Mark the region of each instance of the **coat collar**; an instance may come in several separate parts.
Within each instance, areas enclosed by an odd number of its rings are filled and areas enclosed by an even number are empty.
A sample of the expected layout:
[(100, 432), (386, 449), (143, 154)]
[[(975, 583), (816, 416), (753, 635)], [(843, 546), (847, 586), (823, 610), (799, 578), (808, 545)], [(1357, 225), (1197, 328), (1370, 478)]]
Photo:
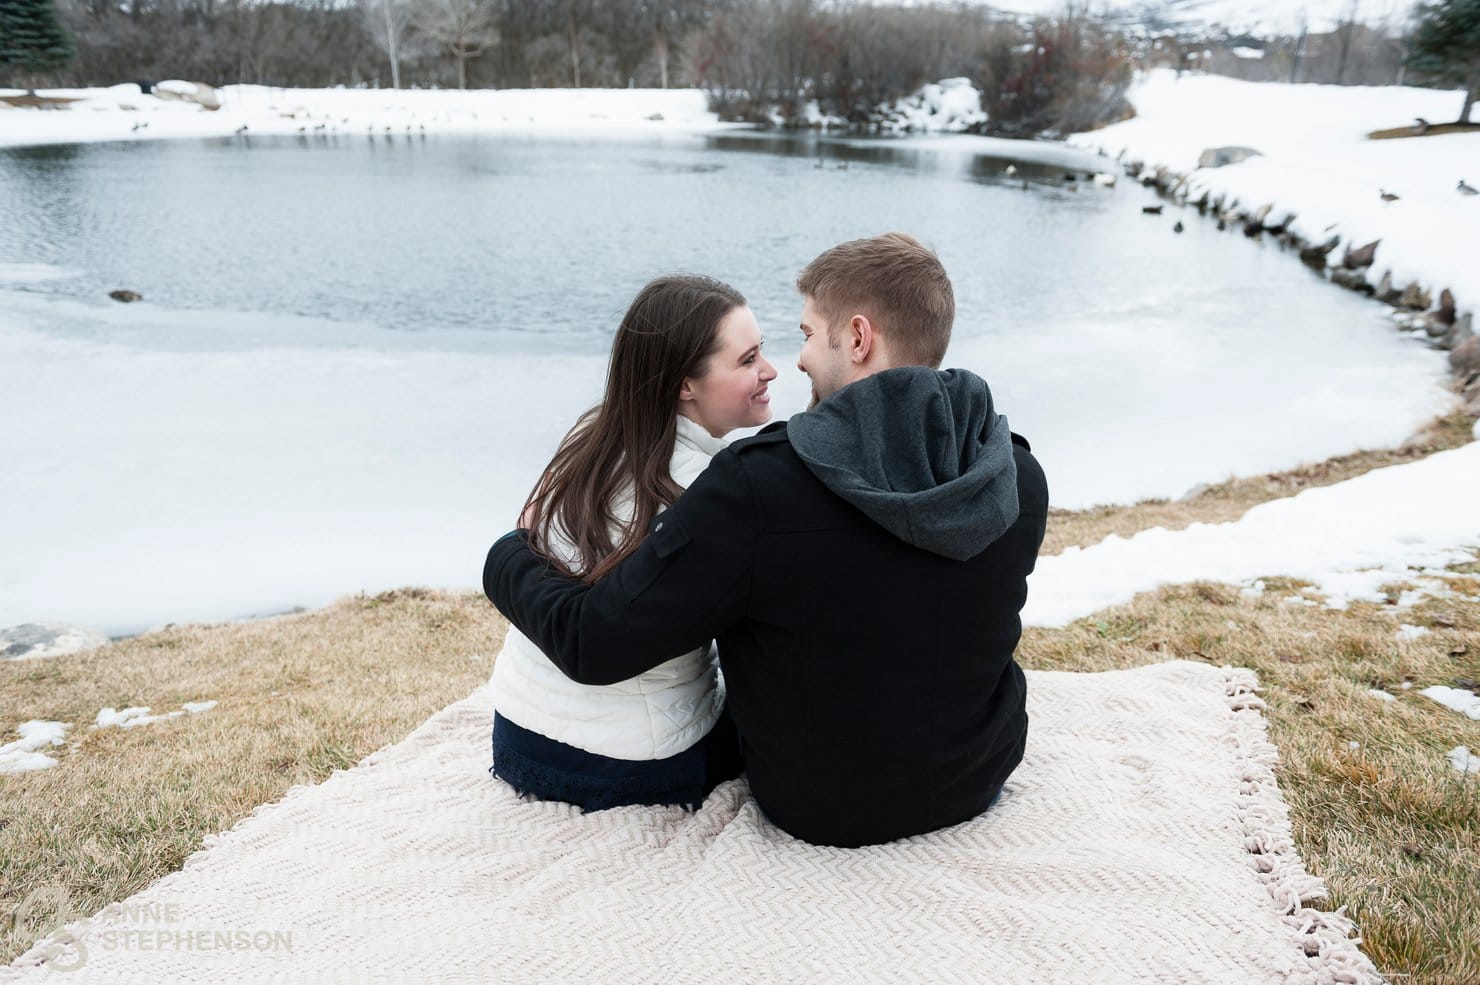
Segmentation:
[(715, 455), (728, 446), (727, 439), (716, 438), (700, 425), (680, 414), (677, 418), (677, 427), (676, 444), (710, 457)]

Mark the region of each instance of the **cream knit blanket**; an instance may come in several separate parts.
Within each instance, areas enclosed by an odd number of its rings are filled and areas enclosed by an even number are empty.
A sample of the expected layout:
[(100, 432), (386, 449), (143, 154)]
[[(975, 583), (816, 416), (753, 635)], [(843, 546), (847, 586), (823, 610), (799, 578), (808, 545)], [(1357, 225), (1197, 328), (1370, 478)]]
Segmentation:
[(1364, 983), (1378, 980), (1345, 918), (1302, 906), (1325, 892), (1294, 851), (1251, 672), (1178, 662), (1114, 673), (1029, 673), (1030, 738), (1025, 759), (994, 809), (967, 824), (888, 845), (848, 851), (798, 843), (765, 821), (741, 780), (725, 784), (693, 815), (678, 809), (627, 808), (586, 815), (564, 805), (525, 803), (488, 774), (491, 703), (487, 687), (439, 712), (401, 742), (259, 810), (139, 895), (60, 930), (0, 972), (0, 982), (141, 983), (393, 982), (664, 983), (900, 982), (1095, 983)]

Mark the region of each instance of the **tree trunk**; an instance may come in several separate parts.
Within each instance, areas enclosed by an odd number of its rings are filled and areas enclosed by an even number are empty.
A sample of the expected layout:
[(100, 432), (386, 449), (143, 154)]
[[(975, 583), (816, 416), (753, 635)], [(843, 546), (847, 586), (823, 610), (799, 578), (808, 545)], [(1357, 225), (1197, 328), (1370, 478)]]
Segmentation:
[(659, 68), (661, 88), (666, 90), (668, 86), (668, 75), (669, 41), (665, 30), (659, 26), (655, 36), (655, 53)]
[(577, 28), (573, 15), (568, 20), (568, 35), (574, 88), (580, 89), (581, 85)]
[(393, 21), (390, 4), (391, 0), (383, 0), (388, 46), (388, 52), (391, 64), (393, 89), (400, 89), (399, 54), (399, 41), (397, 28)]
[(455, 53), (457, 63), (458, 85), (460, 90), (466, 90), (466, 72), (467, 54), (465, 49), (459, 49)]
[(1477, 91), (1480, 91), (1480, 82), (1472, 82), (1467, 89), (1463, 108), (1457, 122), (1462, 125), (1467, 124), (1471, 114), (1471, 110), (1476, 100)]

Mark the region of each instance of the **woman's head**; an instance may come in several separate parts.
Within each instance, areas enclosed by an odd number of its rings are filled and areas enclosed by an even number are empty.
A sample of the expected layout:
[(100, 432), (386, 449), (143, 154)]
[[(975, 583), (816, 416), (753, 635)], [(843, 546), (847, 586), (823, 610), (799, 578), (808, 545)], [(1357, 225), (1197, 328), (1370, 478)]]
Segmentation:
[(719, 437), (735, 429), (765, 424), (770, 418), (767, 384), (777, 374), (760, 353), (762, 341), (757, 323), (740, 292), (715, 279), (694, 275), (672, 275), (649, 282), (635, 297), (624, 316), (614, 341), (602, 410), (632, 418), (630, 432), (652, 431), (657, 422), (671, 429), (673, 414), (681, 413)]
[[(676, 416), (680, 412), (719, 437), (735, 428), (764, 424), (770, 416), (766, 385), (777, 374), (760, 353), (759, 329), (741, 294), (722, 282), (703, 276), (675, 275), (652, 280), (631, 302), (614, 340), (604, 397), (567, 436), (525, 505), (535, 549), (554, 561), (550, 535), (557, 530), (580, 554), (573, 573), (593, 582), (638, 546), (657, 512), (677, 499), (682, 491), (668, 472), (676, 441)], [(634, 500), (631, 522), (620, 525), (612, 505), (629, 489)]]

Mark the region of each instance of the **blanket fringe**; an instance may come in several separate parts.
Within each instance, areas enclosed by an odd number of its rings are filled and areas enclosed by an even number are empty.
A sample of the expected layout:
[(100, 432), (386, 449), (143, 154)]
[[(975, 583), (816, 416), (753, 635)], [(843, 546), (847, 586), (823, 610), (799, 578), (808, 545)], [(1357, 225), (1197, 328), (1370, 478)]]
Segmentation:
[(1353, 921), (1344, 914), (1344, 907), (1335, 911), (1319, 910), (1305, 904), (1330, 897), (1324, 881), (1308, 872), (1294, 844), (1288, 809), (1276, 783), (1274, 768), (1278, 760), (1278, 749), (1267, 739), (1266, 704), (1258, 695), (1258, 678), (1252, 670), (1224, 666), (1222, 670), (1229, 711), (1226, 741), (1234, 747), (1240, 795), (1238, 813), (1245, 847), (1257, 879), (1263, 884), (1304, 952), (1307, 969), (1288, 980), (1291, 985), (1371, 985), (1382, 981), (1370, 959), (1360, 949), (1361, 938)]

